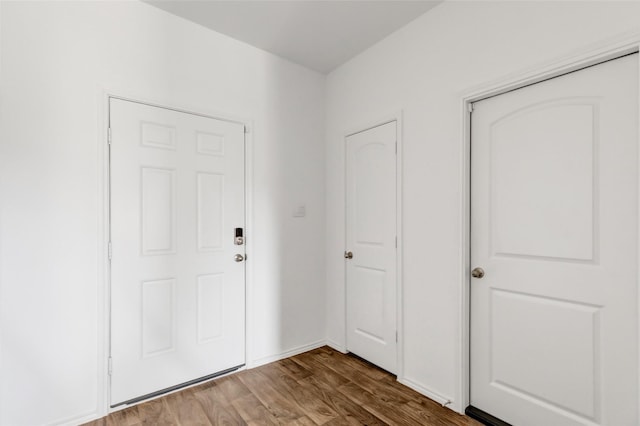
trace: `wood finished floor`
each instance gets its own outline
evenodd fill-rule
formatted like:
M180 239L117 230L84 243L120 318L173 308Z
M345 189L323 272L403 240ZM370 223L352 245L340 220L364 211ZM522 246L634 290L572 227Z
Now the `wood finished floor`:
M104 418L86 424L87 426L190 425L384 425L432 425L481 426L478 422L442 407L437 403L396 382L394 376L354 356L342 354L328 347L318 349L253 369L234 374L114 413Z

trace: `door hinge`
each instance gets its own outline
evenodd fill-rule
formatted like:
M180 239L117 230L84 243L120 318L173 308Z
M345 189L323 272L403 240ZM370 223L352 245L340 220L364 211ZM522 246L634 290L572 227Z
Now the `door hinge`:
M395 145L395 152L397 155L398 151L398 143L396 140Z
M395 340L397 344L398 341L398 332L396 331L395 336Z
M248 126L244 126L244 133L246 134L250 133L250 130Z
M468 103L467 105L468 109L467 107L469 113L473 112L474 110L474 104L472 103Z
M112 141L112 132L110 126L108 129L108 144L111 145Z
M113 367L112 357L109 357L108 360L108 375L110 376L112 375Z
M396 235L395 240L395 246L397 249L398 245L398 240Z
M108 258L111 262L112 258L112 243L110 240L108 243Z

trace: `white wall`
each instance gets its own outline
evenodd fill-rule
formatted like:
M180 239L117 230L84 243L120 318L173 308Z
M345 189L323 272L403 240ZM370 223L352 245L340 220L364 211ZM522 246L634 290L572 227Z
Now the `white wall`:
M462 410L460 329L461 303L461 175L461 97L467 89L541 64L626 31L640 29L640 2L457 2L443 3L333 72L327 77L327 170L326 181L327 203L327 304L328 338L336 347L344 347L344 264L341 254L344 249L344 133L356 126L400 109L404 111L403 215L404 241L404 379L429 395L452 401L452 408Z
M254 250L248 253L254 271L250 303L249 364L255 364L325 339L324 302L324 76L170 15L151 6L136 2L0 2L0 204L0 424L13 426L78 421L102 414L104 365L102 325L104 318L103 258L102 233L102 157L105 113L103 90L211 114L221 113L253 120L253 232L248 235ZM307 217L300 219L291 218L292 209L300 202L306 203Z

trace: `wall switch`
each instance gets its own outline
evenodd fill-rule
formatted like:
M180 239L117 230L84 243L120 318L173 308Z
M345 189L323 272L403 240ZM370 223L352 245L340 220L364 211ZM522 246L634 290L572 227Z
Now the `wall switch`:
M303 204L301 204L296 207L293 212L293 217L305 217L306 215L306 206Z

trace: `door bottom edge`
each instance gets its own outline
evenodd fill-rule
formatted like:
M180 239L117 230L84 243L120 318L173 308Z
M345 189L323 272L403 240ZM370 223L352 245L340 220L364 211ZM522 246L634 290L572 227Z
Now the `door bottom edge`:
M465 409L465 414L469 417L480 422L485 425L490 426L512 426L512 425L484 411L470 405Z
M125 405L131 405L136 404L142 401L154 398L177 390L208 381L209 380L231 373L245 366L245 364L241 364L212 374L201 377L182 383L147 394L121 402L111 405L110 408L116 408Z

